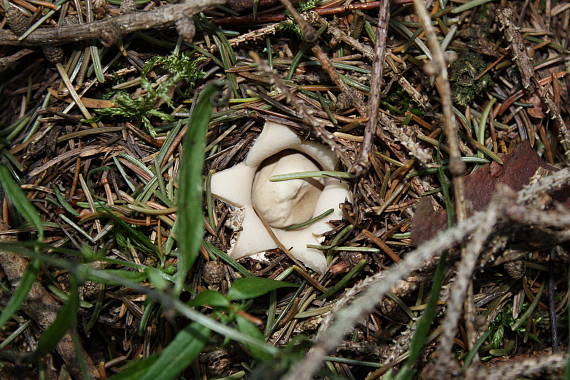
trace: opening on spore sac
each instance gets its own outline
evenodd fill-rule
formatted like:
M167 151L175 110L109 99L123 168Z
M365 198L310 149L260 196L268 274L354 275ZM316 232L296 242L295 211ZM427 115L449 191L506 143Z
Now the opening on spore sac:
M269 178L276 175L298 172L321 170L318 164L310 157L298 151L292 150L285 150L264 160L256 172L252 187L252 201L254 206L265 220L274 228L283 228L293 224L303 223L312 217L321 192L324 187L324 178L312 178L300 179L278 182L271 182Z

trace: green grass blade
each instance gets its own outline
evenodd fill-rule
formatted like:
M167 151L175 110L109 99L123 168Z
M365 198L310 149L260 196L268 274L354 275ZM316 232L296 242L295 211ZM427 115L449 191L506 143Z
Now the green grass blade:
M55 320L40 337L36 351L33 354L33 358L36 360L51 352L65 334L72 326L75 322L79 306L79 296L76 282L72 277L71 286L71 291L68 299L62 307L58 311Z
M544 282L540 287L534 299L529 307L524 313L516 322L511 325L511 329L512 331L516 331L521 325L529 319L532 314L537 306L544 289Z
M210 333L209 329L196 323L192 323L178 333L174 339L161 353L159 357L145 373L144 376L135 378L142 380L154 380L158 379L163 380L177 379L181 372L185 369L196 359L208 340Z
M253 277L253 275L243 266L225 252L219 249L209 242L205 241L204 246L209 254L213 255L223 261L245 277Z
M270 179L271 182L275 182L286 181L290 180L311 178L320 177L348 178L352 178L349 173L337 171L307 171L305 172L298 172L276 175L271 176Z
M4 338L4 339L0 344L0 350L2 350L6 347L22 334L30 325L32 322L31 320L27 320L27 321L19 325L17 329L11 333L10 333L8 337Z
M322 214L316 216L302 223L290 225L284 228L284 230L289 231L301 229L306 227L331 214L334 212L334 208L330 208L322 213Z
M485 146L485 129L490 112L493 106L497 99L492 97L485 107L480 120L479 127L477 133L477 141L483 146ZM483 152L480 151L477 153L478 157L483 158Z
M8 197L26 220L37 228L38 232L38 239L43 241L43 227L39 213L37 211L32 204L27 198L25 194L15 181L6 166L0 166L0 183L4 189Z
M0 242L0 249L4 249L15 252L20 255L38 260L49 265L56 266L67 270L79 278L84 279L90 279L93 281L103 283L111 283L126 287L145 294L151 299L157 301L166 309L174 309L184 317L200 324L228 338L244 344L248 344L256 346L272 355L278 355L279 349L242 333L237 330L194 310L185 303L179 300L168 293L163 292L159 292L151 288L125 278L117 276L109 270L100 270L94 269L87 264L82 264L78 265L66 259L62 259L53 255L45 255L23 247L19 244L9 244Z
M213 110L212 97L216 95L223 86L223 82L216 81L207 85L199 95L193 107L188 131L183 144L184 156L180 172L178 199L178 241L180 250L179 257L178 270L175 287L175 291L178 295L182 290L185 278L197 257L203 234L202 197L202 173L204 161L206 138L206 134Z
M449 184L445 176L441 162L437 162L441 165L437 169L438 180L439 180L441 187L442 193L444 197L445 205L447 216L448 227L451 227L455 218L455 212L449 189Z
M455 14L463 12L473 8L494 0L474 0L467 3L461 5L451 10L451 13Z
M137 243L137 247L145 251L146 252L155 254L156 256L160 258L160 253L156 245L143 233L136 228L130 225L115 215L112 210L105 207L100 208L106 213L103 215L114 221L116 225L114 229L115 233L120 233L134 242Z
M98 48L94 45L92 45L91 47L90 45L91 54L91 58L93 62L94 71L97 79L100 83L104 83L105 81L104 75L101 62Z
M412 379L414 373L413 366L419 357L428 337L430 327L434 319L437 308L437 301L438 301L446 269L447 251L444 251L439 261L435 271L433 284L427 305L422 316L417 325L417 328L410 344L410 352L407 360L403 368L398 374L397 380L407 380Z
M286 287L298 287L297 284L282 281L278 281L266 278L258 277L239 278L235 280L227 293L227 298L230 300L244 300L259 297L273 290Z
M87 380L91 380L92 378L90 374L88 365L87 363L86 354L83 348L77 327L77 321L75 320L72 327L71 332L73 344L75 351L77 356L76 361L77 362L82 374L82 379Z
M14 292L7 305L3 309L0 315L0 330L19 308L26 298L28 293L36 279L37 274L40 268L40 262L36 260L32 260L25 271L20 280L18 288Z
M134 361L132 361L125 366L119 373L108 379L110 380L137 380L141 378L156 361L159 355L155 354L148 357Z
M475 356L478 352L480 348L487 339L491 333L491 329L488 329L477 341L467 355L464 360L463 368L466 369L470 366Z
M242 317L238 316L237 315L236 320L238 329L243 333L251 337L259 339L261 341L265 341L263 336L256 325ZM273 356L255 346L251 345L247 345L248 350L253 357L261 361L266 360L270 360Z
M362 269L367 262L365 259L362 259L339 281L335 285L328 289L326 293L323 294L321 298L327 298L344 288L349 281Z

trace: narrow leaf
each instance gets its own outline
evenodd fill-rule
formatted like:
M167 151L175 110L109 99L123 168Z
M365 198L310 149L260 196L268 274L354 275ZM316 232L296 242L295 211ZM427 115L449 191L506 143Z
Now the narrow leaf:
M139 380L149 369L156 361L158 358L157 354L151 356L131 362L124 367L119 373L108 379L110 380Z
M264 338L262 334L259 330L254 324L242 317L238 316L236 318L238 328L241 332L259 340L264 342ZM249 351L254 358L261 360L268 360L272 358L272 355L260 349L256 346L246 344Z
M36 279L37 274L40 268L41 263L37 260L32 260L20 280L17 288L14 292L8 303L3 309L0 315L0 329L6 323L19 308L26 298L28 293Z
M8 197L12 202L16 208L28 222L36 227L38 232L38 239L43 241L43 227L40 216L39 214L20 187L14 180L6 166L0 166L0 183L4 189Z
M34 359L38 359L52 351L64 335L72 326L75 322L79 306L79 298L76 281L72 280L71 283L71 291L68 299L62 307L58 311L55 320L41 336L39 340L37 348L33 355Z
M232 285L227 294L227 297L231 300L243 300L258 297L267 293L273 290L285 287L296 287L299 285L287 282L277 281L265 278L255 277L248 278L243 278L235 280Z
M213 109L212 99L222 88L223 82L215 81L206 86L199 95L192 109L190 122L188 126L188 131L183 144L184 154L179 177L178 208L178 219L179 223L177 232L179 245L179 261L175 289L178 295L181 291L187 274L197 257L203 234L202 197L202 173L204 161L206 138L206 134Z
M233 258L223 251L219 249L209 242L204 241L204 246L208 252L210 254L220 259L229 265L241 274L246 277L253 277L253 275L244 267Z
M181 372L185 370L197 357L207 342L211 330L196 323L192 323L184 329L179 332L174 339L161 353L159 357L145 373L142 377L137 378L141 380L154 380L158 379L163 380L177 379Z
M207 305L215 307L228 307L230 304L229 300L223 295L219 292L210 290L207 290L200 293L192 300L187 305L195 307L200 306Z
M162 291L166 290L169 284L167 279L164 277L164 273L158 269L156 268L151 267L147 267L145 270L146 275L147 273L148 278L155 288Z
M131 271L116 269L109 269L96 272L99 274L103 273L108 274L111 279L109 279L106 277L92 276L88 275L86 279L98 282L107 285L120 285L123 283L119 279L130 281L136 283L140 283L146 280L148 274L144 272L139 272Z

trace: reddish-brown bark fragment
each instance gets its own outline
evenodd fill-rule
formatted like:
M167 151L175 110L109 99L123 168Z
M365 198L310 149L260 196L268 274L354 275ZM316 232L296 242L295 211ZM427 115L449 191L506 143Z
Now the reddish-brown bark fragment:
M447 224L447 216L444 210L435 211L432 207L431 203L427 197L421 200L416 208L414 217L412 221L412 238L414 243L418 245L423 242L429 240L439 232L444 229Z
M478 169L465 178L465 199L471 204L467 205L471 212L483 210L489 203L493 195L497 184L505 184L515 191L522 189L529 181L539 167L544 167L550 170L554 169L542 161L531 148L527 140L516 145L510 154L502 155L503 165L493 162Z
M504 165L493 162L479 168L471 174L465 177L465 199L468 213L484 210L491 200L497 185L502 184L506 185L515 191L519 191L528 183L540 166L550 171L557 170L543 161L531 147L527 140L516 145L509 154L501 154ZM431 207L431 203L426 201L418 204L412 225L412 238L416 246L428 240L440 231L446 229L446 214L444 210L434 211ZM570 206L569 189L565 188L552 194L552 198L559 202L565 203L567 207Z

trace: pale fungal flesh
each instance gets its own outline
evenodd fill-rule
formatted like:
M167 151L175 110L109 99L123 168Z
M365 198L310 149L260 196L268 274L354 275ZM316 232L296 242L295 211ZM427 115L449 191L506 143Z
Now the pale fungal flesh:
M307 248L307 244L319 244L322 239L321 235L331 229L329 221L343 218L339 205L349 198L348 185L334 178L317 178L305 180L293 180L281 182L269 182L269 176L304 171L324 170L333 171L337 163L336 155L327 147L318 143L303 141L289 128L283 125L267 121L263 130L257 139L243 162L213 175L211 181L212 194L240 209L242 220L241 227L231 248L229 254L236 259L277 248L277 244L266 229L254 209L254 205L271 228L278 240L302 263L319 273L324 273L327 268L325 256L320 250ZM298 224L321 214L330 209L334 209L332 213L302 229L289 231L282 228L294 224Z
M252 190L252 203L255 209L260 213L270 226L277 228L284 228L291 225L302 223L310 219L323 187L323 179L298 179L286 181L271 182L270 178L275 175L285 174L294 172L313 171L319 170L318 166L303 154L294 151L273 156L268 163L264 163L257 172L254 178Z

